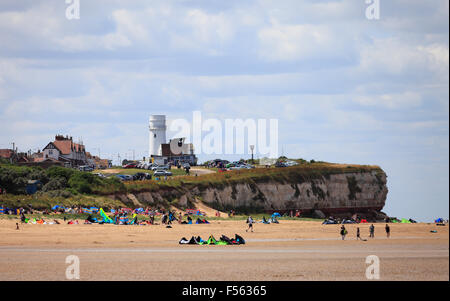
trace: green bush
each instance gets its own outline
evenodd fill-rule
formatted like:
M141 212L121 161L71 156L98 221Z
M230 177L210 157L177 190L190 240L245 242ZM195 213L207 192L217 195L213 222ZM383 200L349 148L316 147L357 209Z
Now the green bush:
M46 170L46 175L50 178L65 178L68 183L68 181L75 173L80 172L73 169L61 167L53 166L55 167L50 167L50 168Z
M100 183L100 178L90 173L80 172L75 172L70 178L68 182L69 186L74 189L80 193L91 193L92 191L91 185L95 185Z
M63 177L54 177L56 178L52 178L48 183L43 186L42 191L50 191L63 189L67 187L67 180Z

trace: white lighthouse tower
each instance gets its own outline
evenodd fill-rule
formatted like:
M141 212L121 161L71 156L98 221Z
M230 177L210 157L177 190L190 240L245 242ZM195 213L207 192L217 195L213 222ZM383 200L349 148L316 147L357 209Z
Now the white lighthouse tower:
M149 146L149 159L152 156L161 156L162 154L161 145L166 143L166 115L150 115L149 126L150 133Z

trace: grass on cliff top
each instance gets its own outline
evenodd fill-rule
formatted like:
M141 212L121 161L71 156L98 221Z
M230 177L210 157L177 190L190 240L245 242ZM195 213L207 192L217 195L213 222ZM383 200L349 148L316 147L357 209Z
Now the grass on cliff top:
M268 182L293 184L305 182L312 179L327 178L332 174L358 173L375 171L379 173L383 173L382 169L378 166L323 163L301 164L297 166L281 168L257 168L249 170L241 170L221 172L196 176L181 176L160 181L151 180L149 181L138 181L126 183L127 191L131 193L147 191L151 192L161 189L173 189L192 188L197 187L201 189L214 186L220 188L232 184L245 184L264 183Z

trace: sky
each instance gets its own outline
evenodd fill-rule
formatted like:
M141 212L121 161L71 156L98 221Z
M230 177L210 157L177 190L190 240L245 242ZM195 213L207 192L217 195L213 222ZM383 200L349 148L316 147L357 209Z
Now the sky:
M43 149L58 134L69 135L83 142L91 153L115 160L148 156L148 121L150 114L165 114L169 120L182 119L192 120L193 111L200 111L204 119L278 119L278 147L284 156L333 162L378 165L387 173L389 193L384 213L426 222L438 217L449 218L449 2L445 0L379 0L379 18L371 19L365 14L370 4L363 0L333 1L268 0L228 1L213 0L195 1L80 0L79 19L67 19L66 12L69 6L64 0L1 0L0 8L0 148L11 148L13 142L22 151ZM230 159L248 158L248 153L228 156L198 154L201 161L219 157Z

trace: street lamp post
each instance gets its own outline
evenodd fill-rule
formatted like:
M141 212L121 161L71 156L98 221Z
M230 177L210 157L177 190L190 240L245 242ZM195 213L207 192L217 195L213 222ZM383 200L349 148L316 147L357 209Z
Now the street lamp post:
M252 164L254 164L254 156L253 152L254 152L255 145L250 145L250 148L252 153L252 157L251 161L252 159Z
M130 149L128 150L133 152L133 161L135 161L135 150L134 149Z

